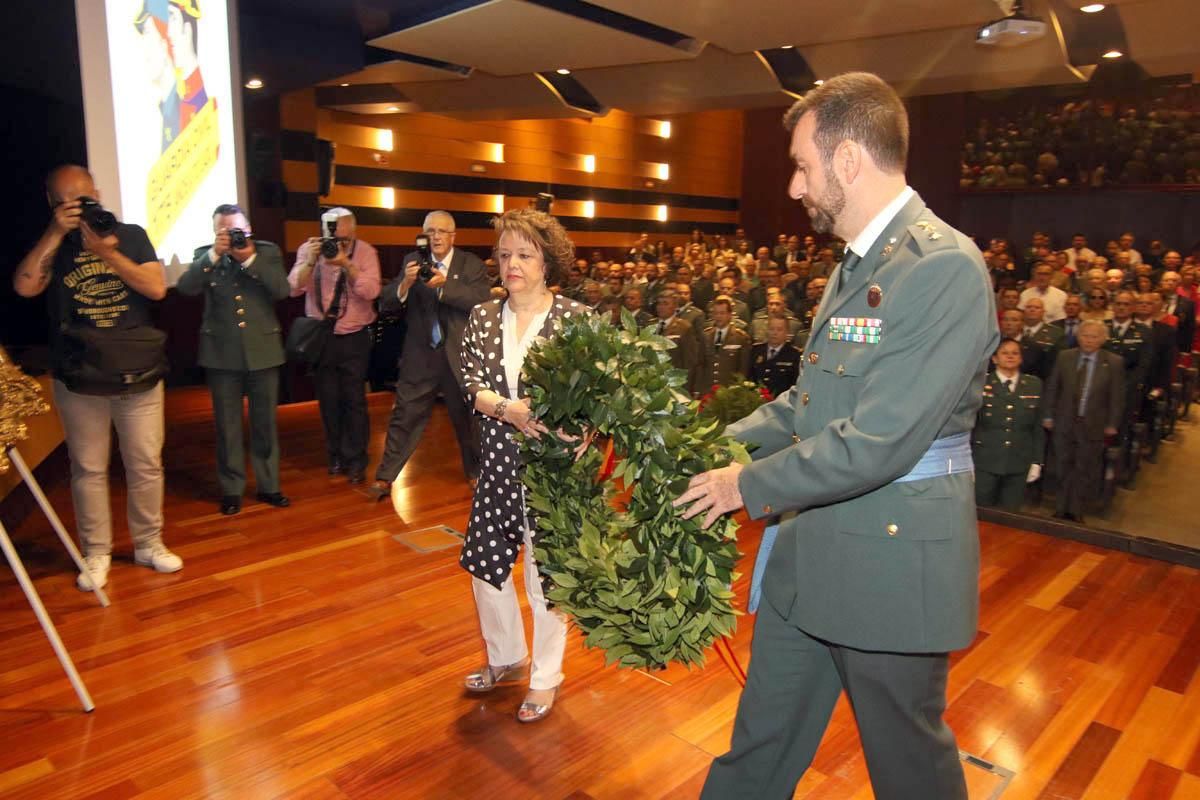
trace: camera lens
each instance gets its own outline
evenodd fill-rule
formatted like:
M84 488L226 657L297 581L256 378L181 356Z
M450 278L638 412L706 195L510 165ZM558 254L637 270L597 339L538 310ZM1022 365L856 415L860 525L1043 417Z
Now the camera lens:
M247 238L244 230L237 228L229 229L230 244L233 249L241 249L246 247L247 243Z
M339 252L339 246L336 238L322 238L320 249L322 256L328 259L335 258Z

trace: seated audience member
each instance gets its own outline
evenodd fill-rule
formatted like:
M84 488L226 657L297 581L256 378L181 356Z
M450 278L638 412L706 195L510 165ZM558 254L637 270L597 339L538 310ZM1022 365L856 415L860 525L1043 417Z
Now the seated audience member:
M1123 439L1128 433L1128 424L1140 406L1139 399L1142 395L1153 356L1150 328L1134 320L1132 314L1136 295L1127 291L1118 292L1113 302L1113 318L1106 323L1109 335L1103 347L1121 358L1124 370L1124 384L1126 392L1124 407L1127 413L1120 428Z
M1097 254L1087 246L1087 238L1082 234L1077 233L1073 235L1071 245L1066 251L1069 264L1073 266L1077 265L1078 260L1084 259L1090 262L1095 259Z
M813 277L829 278L833 271L838 265L838 263L835 258L833 249L829 247L823 247L818 252L816 260L812 262L811 273Z
M586 280L583 285L581 302L593 311L599 311L601 300L606 296L603 291L601 284L594 280Z
M1124 255L1128 260L1131 266L1137 266L1144 263L1143 258L1140 252L1132 247L1135 240L1135 238L1132 232L1125 232L1120 237L1118 241L1120 254Z
M729 297L721 295L714 299L710 309L712 324L703 334L704 346L699 380L693 391L698 394L704 394L714 385L724 386L735 382L735 376L745 377L749 374L751 343L749 335L734 323L733 302Z
M754 345L751 354L750 380L765 387L776 398L794 386L798 377L802 352L789 342L794 333L790 328L789 321L781 312L771 315L767 320L766 340Z
M1078 282L1076 270L1067 263L1065 252L1060 252L1050 255L1048 261L1054 270L1051 277L1051 285L1069 294L1076 291Z
M605 295L600 300L595 310L602 318L607 318L616 327L621 327L623 324L622 312L624 309L620 297L612 295Z
M1063 318L1065 314L1063 307L1067 296L1065 292L1050 285L1053 269L1049 264L1041 264L1035 268L1031 286L1027 288L1021 293L1018 307L1024 309L1026 302L1030 299L1035 297L1042 300L1044 308L1044 318L1046 322L1053 322Z
M828 282L828 278L813 278L808 284L803 301L794 310L803 330L811 329L815 315Z
M1002 312L999 324L999 330L1002 338L1011 338L1019 342L1024 332L1024 315L1020 310L1012 309Z
M720 279L718 286L718 295L728 297L732 304L735 324L744 329L749 327L751 316L749 305L737 290L737 279L731 274L727 274ZM710 324L714 322L714 312L710 305L708 317Z
M1108 333L1104 323L1086 319L1080 326L1078 334L1079 347L1062 351L1045 389L1043 407L1043 426L1052 432L1059 483L1056 500L1055 517L1082 522L1101 484L1103 467L1103 450L1106 438L1116 438L1123 415L1125 393L1122 362L1119 356L1101 349Z
M697 345L697 351L702 352L702 336L707 322L705 313L693 303L691 294L692 290L691 284L685 280L680 280L674 286L677 303L676 315L680 318L689 323Z
M1112 312L1109 306L1110 294L1106 288L1090 288L1087 297L1087 305L1080 313L1080 318L1086 320L1094 320L1102 322L1106 322L1112 318Z
M622 296L622 304L624 308L634 315L636 321L639 327L644 327L652 322L655 319L643 309L642 291L637 288L627 288Z
M1123 270L1116 268L1110 268L1105 271L1105 282L1110 301L1118 291L1125 287L1127 283L1131 283L1127 278L1126 274Z
M1065 318L1052 324L1063 332L1063 345L1064 350L1078 346L1076 336L1078 325L1082 320L1080 315L1083 307L1083 300L1078 294L1068 295L1064 308Z
M1043 380L1047 379L1057 358L1057 354L1063 347L1063 332L1053 325L1047 325L1044 321L1044 308L1041 300L1035 296L1026 300L1023 312L1023 329L1020 341L1022 352L1022 370Z
M1044 384L1038 377L1021 372L1022 348L1014 339L1004 338L992 358L993 372L985 378L983 401L972 436L977 504L1017 511L1023 502L1025 485L1040 479L1046 437L1042 425L1041 398Z
M1078 293L1086 299L1091 290L1095 289L1107 292L1105 269L1089 268L1078 282Z

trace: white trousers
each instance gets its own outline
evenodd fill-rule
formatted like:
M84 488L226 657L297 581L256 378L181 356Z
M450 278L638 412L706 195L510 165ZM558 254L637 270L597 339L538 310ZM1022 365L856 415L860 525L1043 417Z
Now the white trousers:
M566 643L567 621L563 614L548 608L534 560L530 531L526 526L524 540L524 567L526 595L533 612L533 650L530 681L530 688L534 690L553 689L563 681L562 665ZM514 584L514 569L500 590L478 578L471 578L481 631L486 645L488 664L498 667L519 662L528 654L524 626Z

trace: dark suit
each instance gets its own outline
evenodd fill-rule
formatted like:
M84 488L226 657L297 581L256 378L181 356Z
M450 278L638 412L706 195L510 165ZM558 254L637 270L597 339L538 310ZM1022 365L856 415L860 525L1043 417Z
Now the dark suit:
M376 471L376 479L389 483L393 482L414 451L430 415L438 392L442 393L458 442L464 471L468 478L476 478L479 470L479 439L471 409L467 408L462 387L461 346L470 311L476 305L489 299L491 285L482 261L472 253L455 247L448 265L446 282L434 291L418 278L402 303L398 295L403 273L386 286L381 294L380 309L397 311L405 316L407 331L400 361L393 408L389 422L384 452ZM418 253L409 253L401 263L406 264L419 258ZM440 333L440 342L433 346L435 322Z
M1072 320L1064 319L1050 323L1050 326L1058 329L1062 334L1062 338L1060 349L1069 349L1078 347L1077 336L1079 323L1083 321L1078 318Z
M1123 418L1119 427L1122 440L1127 437L1133 418L1141 409L1141 399L1145 392L1145 385L1153 358L1153 346L1150 326L1131 319L1122 335L1118 334L1115 320L1106 321L1109 331L1109 337L1104 345L1104 349L1119 356L1123 360L1125 393Z
M1143 391L1139 399L1141 408L1134 411L1140 411L1143 419L1152 420L1153 403L1148 396L1150 390L1158 389L1165 398L1170 391L1170 387L1175 378L1176 365L1178 357L1177 340L1177 330L1166 323L1154 321L1151 326L1151 344L1152 356Z
M769 345L766 341L753 345L751 356L751 365L748 377L751 381L766 386L773 396L779 396L792 387L798 378L802 354L800 350L786 341L780 348L773 358L769 357Z
M1079 370L1081 352L1078 348L1060 352L1053 374L1046 385L1043 408L1043 417L1052 420L1058 482L1056 513L1082 517L1100 484L1105 433L1106 428L1119 429L1123 418L1125 370L1120 356L1102 349L1097 351L1082 415L1080 409L1085 381Z
M755 519L788 512L766 566L747 683L740 702L730 752L713 761L703 798L789 798L813 757L841 690L849 693L877 798L966 800L966 786L952 733L942 720L949 651L970 645L977 628L979 545L971 474L963 471L901 482L936 440L970 433L979 407L986 362L999 339L987 272L977 247L939 219L914 194L886 226L852 272L838 267L816 317L797 385L727 430L741 441L759 445L738 480L747 513ZM878 334L857 339L846 319L876 319ZM882 302L870 303L872 285L882 289Z
M227 255L213 262L209 245L196 249L193 263L180 278L175 288L183 295L204 294L205 302L199 340L198 363L205 368L212 401L217 441L217 469L221 496L241 496L245 490L246 476L242 424L243 397L248 397L252 464L258 493L279 493L279 448L276 425L279 383L279 367L285 360L275 302L288 296L290 290L279 247L271 242L255 240L256 255L247 269Z
M1196 307L1192 300L1177 294L1175 298L1175 307L1173 311L1169 309L1169 305L1163 306L1178 318L1178 326L1176 331L1178 352L1191 353L1196 327Z

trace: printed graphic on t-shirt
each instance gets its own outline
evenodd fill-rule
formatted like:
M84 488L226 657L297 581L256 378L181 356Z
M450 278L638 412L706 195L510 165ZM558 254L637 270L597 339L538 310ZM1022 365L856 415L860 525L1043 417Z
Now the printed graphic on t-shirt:
M122 316L131 310L128 286L97 255L85 250L74 257L74 265L63 281L71 301L73 321L91 325L97 328L109 328L115 326Z

